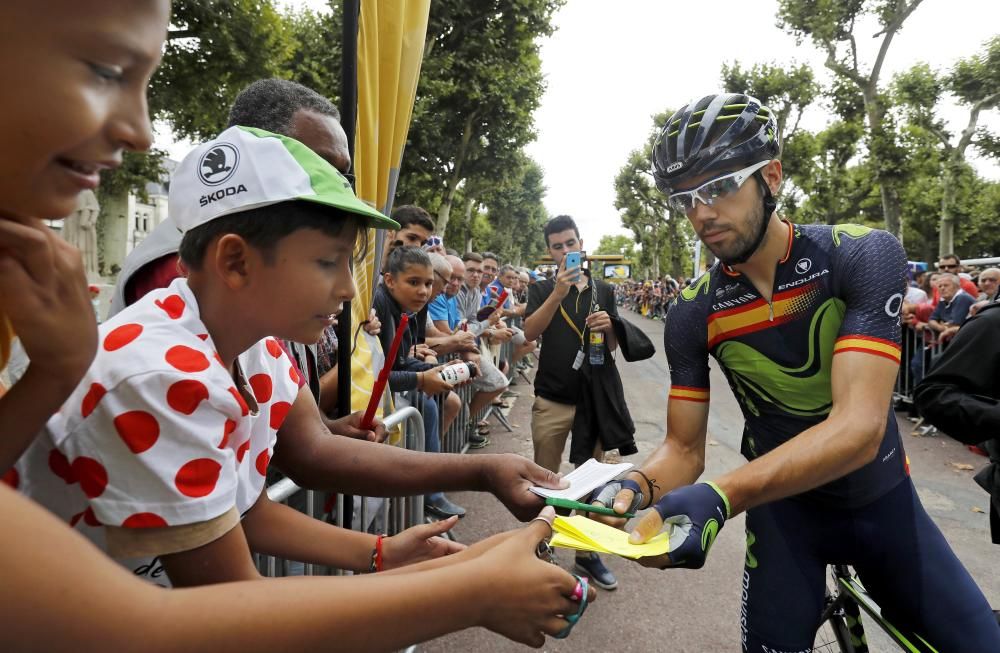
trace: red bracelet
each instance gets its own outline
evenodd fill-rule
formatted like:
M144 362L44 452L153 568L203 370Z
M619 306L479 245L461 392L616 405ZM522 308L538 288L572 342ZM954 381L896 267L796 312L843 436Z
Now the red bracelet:
M380 534L377 537L375 551L375 569L377 573L383 571L383 566L384 562L383 557L383 551L382 546L384 535Z

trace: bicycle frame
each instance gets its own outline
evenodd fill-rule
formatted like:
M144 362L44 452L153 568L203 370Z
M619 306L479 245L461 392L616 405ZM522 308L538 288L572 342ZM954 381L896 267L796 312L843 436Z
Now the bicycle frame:
M904 651L911 653L937 653L939 652L916 633L901 631L882 616L881 609L846 565L833 565L833 575L837 582L838 593L829 597L821 623L844 612L848 616L860 608ZM860 619L854 618L855 624L849 624L851 642L844 642L844 633L834 628L835 633L842 650L848 653L867 653L868 649Z

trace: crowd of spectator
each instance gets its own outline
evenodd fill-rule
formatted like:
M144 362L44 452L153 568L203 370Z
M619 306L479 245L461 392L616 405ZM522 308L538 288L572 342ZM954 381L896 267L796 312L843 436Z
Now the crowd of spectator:
M654 280L627 280L618 284L615 289L616 293L616 300L619 305L654 320L661 320L665 318L669 305L687 283L683 276L676 279L669 275L665 275L661 278Z

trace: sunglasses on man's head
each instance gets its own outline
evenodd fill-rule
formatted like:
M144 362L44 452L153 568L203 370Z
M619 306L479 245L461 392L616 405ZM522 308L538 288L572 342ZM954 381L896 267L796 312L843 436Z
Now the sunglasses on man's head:
M754 164L741 170L723 175L708 181L693 190L676 192L667 197L669 206L675 210L684 213L688 213L694 210L697 200L708 206L713 205L717 200L724 199L735 194L752 174L768 164L771 160L766 160Z

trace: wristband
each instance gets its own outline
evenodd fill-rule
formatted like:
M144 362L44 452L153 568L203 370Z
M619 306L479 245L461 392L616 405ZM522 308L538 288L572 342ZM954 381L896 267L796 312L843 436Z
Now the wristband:
M383 540L385 536L379 533L376 540L376 544L372 551L371 558L371 562L368 571L370 573L375 573L383 571L383 567L384 563L383 558Z
M649 508L652 504L655 498L654 491L660 487L654 481L649 478L645 473L638 469L633 469L629 472L640 475L645 481L648 487L648 495L649 501L645 507L644 505L641 509Z

